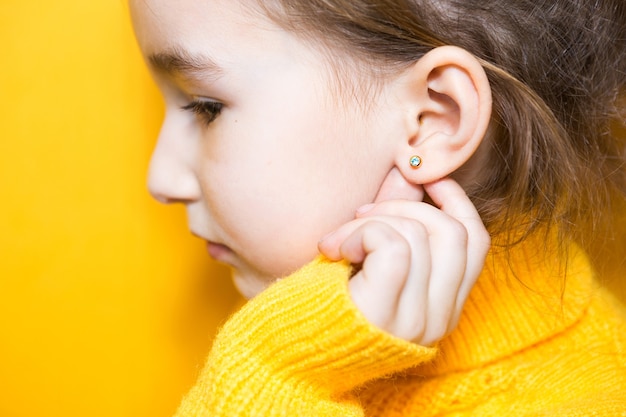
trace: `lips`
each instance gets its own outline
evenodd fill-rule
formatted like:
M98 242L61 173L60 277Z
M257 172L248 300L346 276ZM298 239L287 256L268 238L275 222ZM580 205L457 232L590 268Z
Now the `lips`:
M206 248L209 256L216 260L224 263L231 264L235 260L235 256L233 251L226 245L209 240L206 236L196 232L191 228L191 233L198 238L204 240L206 243Z
M217 243L212 242L208 241L207 244L207 251L210 256L214 259L218 261L226 262L232 255L231 249L224 245Z

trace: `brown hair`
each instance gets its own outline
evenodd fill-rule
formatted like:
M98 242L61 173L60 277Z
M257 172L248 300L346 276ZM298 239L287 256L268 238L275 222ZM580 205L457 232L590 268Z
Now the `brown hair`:
M607 218L612 196L626 194L625 148L610 124L624 125L623 103L619 106L619 95L624 92L626 76L626 2L619 0L309 0L269 0L260 2L268 16L287 29L301 33L305 38L323 42L331 49L338 48L345 53L330 55L337 63L350 57L382 71L406 67L437 46L455 45L470 51L481 61L492 87L494 112L490 126L490 164L484 167L476 183L466 189L492 234L505 234L514 230L517 237L526 235L539 226L555 226L569 237L578 237L596 223Z

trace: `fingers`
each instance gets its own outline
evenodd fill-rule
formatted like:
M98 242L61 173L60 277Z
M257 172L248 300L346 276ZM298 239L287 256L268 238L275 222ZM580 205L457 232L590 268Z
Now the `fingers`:
M429 230L432 242L433 263L429 299L440 301L437 317L431 317L431 323L439 319L439 328L450 317L448 333L457 325L462 309L477 278L482 270L490 244L490 238L476 209L463 190L454 180L444 179L425 186L425 190L439 209L428 205L418 212L412 204L392 204L392 202L385 202L378 204L366 213L361 214L361 218L375 216L380 213L397 216L419 218ZM454 277L458 275L462 276L462 280L454 282ZM451 291L455 284L459 284L456 293ZM453 300L449 297L453 294L457 295ZM429 339L428 333L424 338Z
M464 280L460 289L457 308L462 307L477 277L482 270L486 256L490 246L490 237L477 211L463 189L453 179L443 179L423 187L439 209L425 204L419 211L412 204L397 204L393 202L382 202L371 208L368 212L357 214L361 218L375 216L381 213L388 215L420 219L436 240L448 236L446 245L463 245L467 246L465 273L468 277L474 277L474 280ZM437 266L442 259L432 260ZM446 214L446 219L438 215L442 212ZM442 264L446 264L445 259Z
M445 213L462 223L468 232L468 237L480 245L476 248L478 253L486 252L490 244L490 237L475 207L468 197L465 192L454 180L446 178L434 183L429 184L425 187L429 195L436 205Z
M489 236L475 208L461 187L452 180L446 179L424 186L435 205L404 199L378 202L358 211L356 219L344 225L320 242L319 250L333 260L345 259L354 264L362 264L362 268L350 281L350 292L357 306L371 322L394 335L426 345L433 344L451 331L457 324L463 307L482 268L489 246ZM396 191L395 195L407 195L417 190L405 189L406 193Z
M411 255L411 248L408 242L400 236L394 228L381 220L363 223L342 243L340 249L344 258L355 264L362 264L361 269L349 282L351 296L358 308L363 311L370 322L383 329L388 329L392 324L395 317L396 306L404 289L404 285L410 273L410 262L398 262L398 259L409 259Z
M412 340L423 333L425 315L423 310L427 304L430 262L430 249L427 243L427 232L421 224L403 218L382 216L373 221L355 222L357 228L345 228L351 231L339 248L343 258L353 263L362 263L361 269L351 280L349 284L352 298L356 305L373 324L407 340ZM419 273L413 268L420 268Z
M454 181L450 179L444 179L427 186L427 191L432 200L439 206L442 211L460 222L467 232L467 250L466 279L462 282L457 299L457 309L461 310L475 282L483 268L485 259L489 250L491 242L490 236L483 223L475 207L471 202L462 188ZM459 316L453 324L453 328L457 326Z
M422 186L408 181L395 166L387 175L380 188L374 202L377 203L384 201L397 200L422 201L424 196L424 190Z

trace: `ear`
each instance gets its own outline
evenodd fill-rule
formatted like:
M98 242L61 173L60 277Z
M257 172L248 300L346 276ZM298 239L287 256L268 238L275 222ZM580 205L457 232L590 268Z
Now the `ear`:
M451 45L432 49L403 74L404 80L397 84L403 91L398 92L400 99L405 101L403 108L410 109L406 114L406 138L398 148L395 159L395 164L407 181L417 184L429 183L449 175L463 165L475 152L485 136L490 120L492 104L490 87L485 71L475 57L463 49ZM415 155L419 156L421 163L417 168L410 165L410 159Z

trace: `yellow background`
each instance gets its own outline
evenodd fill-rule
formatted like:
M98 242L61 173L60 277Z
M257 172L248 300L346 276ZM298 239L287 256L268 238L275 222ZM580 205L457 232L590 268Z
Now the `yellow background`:
M188 235L182 207L163 207L152 201L146 192L144 176L162 113L162 103L144 68L133 39L124 0L67 0L45 1L0 0L0 188L0 416L5 417L113 417L170 416L187 388L191 385L208 350L212 333L238 300L225 270L209 262L202 243ZM615 251L611 259L614 264L624 263L623 251Z
M43 1L0 0L0 208L0 417L78 417L171 416L186 389L191 385L210 346L210 338L237 298L226 271L210 263L202 243L188 233L183 208L161 206L151 200L145 188L145 172L162 114L162 103L144 67L133 37L124 0L65 0Z

